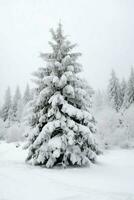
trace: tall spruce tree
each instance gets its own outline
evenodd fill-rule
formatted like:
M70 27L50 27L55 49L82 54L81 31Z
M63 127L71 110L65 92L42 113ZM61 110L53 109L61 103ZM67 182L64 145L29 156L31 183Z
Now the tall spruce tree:
M134 70L132 66L130 76L128 82L126 90L126 93L124 103L124 107L127 108L133 103L134 103Z
M5 94L4 104L1 110L1 118L5 121L9 118L11 106L11 94L10 87L8 87Z
M33 101L33 113L31 121L31 126L33 127L33 131L29 135L28 142L26 146L29 150L27 161L31 160L34 164L43 165L49 168L55 165L63 165L64 167L70 165L85 165L91 161L94 162L98 151L94 136L96 132L95 121L94 117L90 114L91 102L91 90L86 81L81 79L77 74L82 71L82 66L77 62L77 58L82 54L78 53L71 53L72 49L76 46L71 44L63 33L61 24L60 23L56 31L51 30L53 42L48 42L52 48L52 53L44 53L40 55L46 62L46 67L40 69L34 74L37 78L36 81L37 85L36 90L36 96Z
M112 70L111 77L110 82L109 80L108 91L108 95L111 106L118 112L120 110L121 104L121 92L119 80L116 75L114 70Z

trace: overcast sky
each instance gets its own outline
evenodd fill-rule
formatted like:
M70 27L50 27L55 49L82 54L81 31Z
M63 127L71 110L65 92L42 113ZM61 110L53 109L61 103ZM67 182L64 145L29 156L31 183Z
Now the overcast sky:
M5 88L9 85L13 91L17 84L23 89L28 81L30 84L31 73L39 67L43 66L43 63L39 57L39 52L47 52L49 48L48 45L48 40L51 40L49 29L56 26L60 19L64 27L64 32L68 35L71 41L79 44L76 50L84 53L80 60L82 62L84 69L84 75L94 89L105 88L109 79L111 68L114 68L117 74L120 78L124 77L127 78L129 74L131 65L134 64L134 0L11 0L0 0L0 97L2 100Z

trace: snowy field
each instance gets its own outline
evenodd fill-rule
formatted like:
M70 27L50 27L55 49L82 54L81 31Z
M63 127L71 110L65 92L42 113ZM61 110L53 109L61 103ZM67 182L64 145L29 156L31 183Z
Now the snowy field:
M63 200L134 200L134 150L110 150L106 151L103 155L99 156L97 164L89 167L83 168L54 169L49 169L32 166L25 164L24 160L27 152L22 150L21 147L16 148L14 144L7 144L1 141L0 146L0 200Z

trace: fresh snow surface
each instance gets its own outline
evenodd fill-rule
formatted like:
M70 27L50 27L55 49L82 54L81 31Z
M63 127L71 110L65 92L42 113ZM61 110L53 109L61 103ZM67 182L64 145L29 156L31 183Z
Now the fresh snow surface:
M8 144L0 141L0 200L66 200L134 200L134 150L125 150L123 149L109 150L99 157L96 165L92 164L90 167L80 168L73 168L63 169L59 168L49 169L29 165L24 162L27 152L20 147L16 148L15 144L12 143Z

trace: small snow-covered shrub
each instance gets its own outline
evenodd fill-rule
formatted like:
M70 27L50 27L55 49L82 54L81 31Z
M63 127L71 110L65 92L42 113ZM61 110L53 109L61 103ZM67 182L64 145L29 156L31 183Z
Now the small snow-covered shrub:
M6 140L8 142L10 142L23 141L24 139L25 126L24 126L21 124L16 123L16 124L13 125L7 129Z
M109 107L105 107L100 111L96 112L97 126L99 131L98 132L98 140L102 147L108 148L114 146L123 147L123 148L127 147L132 146L132 140L134 137L134 132L133 134L134 128L133 122L134 116L134 111L131 109L127 111L124 113L114 111L113 109Z
M126 129L126 133L125 134L127 138L125 143L122 144L122 147L125 148L134 148L134 106L133 104L126 110L125 111L123 115L124 115L124 120Z

